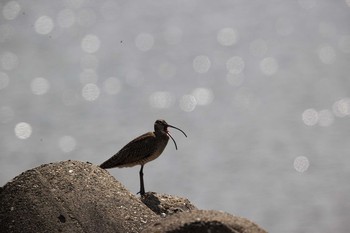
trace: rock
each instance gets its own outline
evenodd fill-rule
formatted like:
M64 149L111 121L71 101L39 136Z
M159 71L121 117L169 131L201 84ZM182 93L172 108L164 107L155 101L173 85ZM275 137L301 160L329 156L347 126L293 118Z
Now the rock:
M158 194L154 192L147 192L142 198L141 196L141 201L153 211L153 212L162 217L165 217L173 214L179 212L189 212L189 211L197 209L194 205L192 205L188 199L165 194Z
M88 163L76 161L66 161L39 166L25 172L15 178L0 189L0 233L30 232L103 232L107 233L112 232L170 232L174 233L187 232L206 232L265 233L265 231L249 220L218 211L209 211L199 210L185 198L150 192L140 199L131 193L119 182L105 170L95 165Z
M200 233L204 232L219 233L267 233L267 232L254 223L244 218L231 215L223 212L211 210L195 210L188 212L180 212L158 222L153 224L141 232L146 233L150 232L157 233Z
M147 225L154 222L160 218L149 209L135 196L128 191L121 183L116 180L106 171L96 166L89 163L74 161L66 161L41 166L25 172L18 176L12 181L6 184L3 188L0 194L0 232L4 233L11 232L140 232Z

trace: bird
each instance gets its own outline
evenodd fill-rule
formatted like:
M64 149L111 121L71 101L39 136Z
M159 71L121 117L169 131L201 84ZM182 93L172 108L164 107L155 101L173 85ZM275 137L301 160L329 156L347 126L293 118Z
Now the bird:
M154 122L154 132L149 132L142 135L138 137L131 141L127 144L114 155L100 165L100 168L107 169L118 167L119 168L128 167L132 167L137 165L141 165L141 168L139 172L140 182L140 191L136 194L145 195L145 190L143 176L143 169L145 164L159 157L164 150L167 144L170 137L174 143L176 151L177 149L177 145L174 139L170 134L168 130L169 127L179 130L181 132L187 137L186 133L180 129L174 126L170 125L164 120L159 119Z

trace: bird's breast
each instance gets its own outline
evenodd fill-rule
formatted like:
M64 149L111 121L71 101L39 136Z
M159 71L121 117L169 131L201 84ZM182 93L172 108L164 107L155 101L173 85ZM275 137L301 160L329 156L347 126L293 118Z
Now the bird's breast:
M169 138L167 136L161 139L162 140L157 140L156 145L154 149L151 154L142 161L143 165L144 164L153 160L157 158L161 155L165 148L168 142Z

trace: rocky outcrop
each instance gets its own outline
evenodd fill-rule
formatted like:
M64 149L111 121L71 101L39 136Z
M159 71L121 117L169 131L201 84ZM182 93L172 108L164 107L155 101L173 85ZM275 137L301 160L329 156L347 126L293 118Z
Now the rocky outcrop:
M191 204L187 199L164 194L148 193L141 199L131 193L119 182L105 170L89 163L74 161L64 161L59 163L46 164L25 172L15 178L0 189L0 232L6 233L11 232L201 232L205 229L214 232L266 232L248 220L217 211L201 211Z

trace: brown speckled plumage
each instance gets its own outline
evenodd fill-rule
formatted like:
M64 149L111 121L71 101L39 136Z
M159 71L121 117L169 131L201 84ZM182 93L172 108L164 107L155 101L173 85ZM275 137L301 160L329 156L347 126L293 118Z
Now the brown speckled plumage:
M149 132L142 135L136 138L123 147L123 148L109 159L100 165L101 168L107 169L117 167L131 167L137 165L141 165L140 176L140 194L143 195L145 194L143 180L143 167L146 163L158 158L165 148L167 144L170 137L173 141L177 150L177 146L175 141L169 133L167 129L169 127L174 128L180 131L187 137L187 135L180 129L176 127L172 126L168 124L163 120L157 120L154 125L154 132Z

